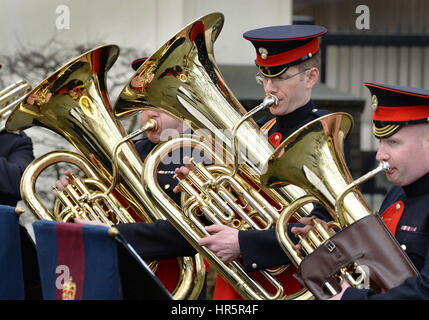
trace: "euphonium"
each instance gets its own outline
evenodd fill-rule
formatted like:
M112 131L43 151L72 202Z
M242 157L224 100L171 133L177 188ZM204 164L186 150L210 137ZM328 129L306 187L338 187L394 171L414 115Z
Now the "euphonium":
M105 80L107 72L116 60L120 49L112 44L91 50L72 60L43 81L13 110L6 124L7 130L12 131L22 130L37 125L54 131L71 143L80 153L61 151L48 154L30 164L24 173L21 183L21 194L24 201L38 219L68 221L75 218L101 221L111 223L143 221L151 222L155 219L165 219L157 207L153 205L141 183L144 165L134 146L125 135L125 130L112 115ZM73 198L77 201L72 202L61 193L61 202L66 208L60 213L51 214L39 200L35 192L35 180L44 168L56 162L69 162L81 168L88 175L85 180L76 179L80 193ZM205 273L202 259L197 255L192 258L179 258L181 277L177 286L172 294L175 299L194 299L198 297L204 282ZM116 197L119 194L129 208L124 208ZM134 211L135 217L128 213L128 209ZM78 190L69 188L70 194ZM102 211L106 206L108 211ZM83 209L79 208L79 202Z
M25 80L21 80L12 84L0 91L0 131L4 130L6 121L11 112L16 105L20 103L26 94L31 90L31 86Z
M381 172L389 169L389 163L381 162L378 167L356 180L353 179L347 167L343 152L343 145L353 126L353 119L348 113L334 113L315 120L305 125L288 137L276 150L270 158L266 167L266 172L261 177L261 182L270 187L277 187L290 183L302 187L308 194L292 203L280 216L276 229L279 242L290 259L298 268L299 274L301 265L308 259L313 259L316 253L322 249L332 253L332 260L337 259L335 269L320 282L317 297L328 297L339 292L340 288L338 281L346 280L353 286L359 287L366 285L378 290L388 288L389 284L368 265L360 265L357 261L374 248L357 248L359 255L355 255L353 260L346 263L340 264L340 257L345 256L347 252L339 250L333 239L344 231L350 232L352 226L369 218L375 220L368 220L381 225L376 234L365 235L378 240L378 242L388 244L390 248L379 248L375 255L379 257L393 255L396 251L398 258L394 266L386 265L384 271L386 280L388 271L398 284L407 277L413 275L415 269L386 227L382 223L380 218L371 211L358 188L360 184ZM286 226L296 210L301 206L311 202L317 202L326 208L334 220L326 225L318 221L314 221L314 228L305 236L298 235L301 250L297 250L286 231ZM341 230L333 236L332 227ZM322 270L326 266L316 265L314 269ZM401 272L399 266L403 266L409 273ZM351 242L358 243L355 237Z
M293 186L284 188L275 192L261 185L259 179L261 166L272 153L274 149L260 131L253 119L242 121L245 110L227 86L215 62L213 51L213 45L223 26L224 16L219 13L212 13L194 21L174 36L140 66L133 78L139 78L143 84L138 87L134 86L132 79L123 90L114 106L114 113L121 118L137 110L152 109L167 113L189 124L195 135L173 139L157 146L146 159L145 173L143 177L150 196L158 204L166 217L190 243L200 252L225 280L229 282L241 296L247 299L277 299L286 298L281 283L268 271L262 271L262 276L270 283L271 289L264 289L260 282L246 272L238 260L225 265L212 251L198 245L198 240L206 235L205 223L225 224L240 229L262 229L273 228L280 214L289 202L304 194L302 190ZM184 197L183 210L171 201L165 201L165 193L160 189L152 172L166 154L183 145L202 150L215 164L206 166L201 164L197 165L195 174L191 173L187 180L181 180L180 185L188 197ZM265 108L276 101L264 103ZM308 213L306 208L301 215Z

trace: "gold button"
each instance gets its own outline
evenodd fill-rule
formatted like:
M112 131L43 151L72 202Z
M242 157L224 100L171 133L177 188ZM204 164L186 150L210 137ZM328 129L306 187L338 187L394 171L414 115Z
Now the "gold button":
M280 136L279 138L279 135L275 135L275 139L276 141L279 140Z
M168 184L167 183L164 187L165 190L169 189L170 185Z
M396 208L395 206L396 210L400 210L401 209L401 205L399 204L400 203L396 204Z
M253 263L252 266L253 269L256 269L257 268L257 264L255 263Z
M402 244L401 247L403 251L406 251L406 245L404 244Z

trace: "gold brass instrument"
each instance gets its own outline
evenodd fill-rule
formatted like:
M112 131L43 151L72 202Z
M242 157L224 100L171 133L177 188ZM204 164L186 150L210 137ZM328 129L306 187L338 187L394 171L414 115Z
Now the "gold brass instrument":
M220 223L240 229L267 229L273 227L280 214L291 201L305 194L301 189L294 186L282 188L274 192L262 186L259 180L262 165L275 150L262 134L253 119L242 121L245 110L227 86L215 62L213 51L214 42L222 29L224 18L221 13L213 13L196 20L179 32L142 64L132 78L140 77L144 85L135 88L132 79L123 90L114 106L114 113L119 117L126 116L138 110L152 109L167 113L188 124L195 134L174 139L157 146L145 160L144 184L153 202L158 204L160 209L167 218L198 252L202 253L207 260L228 283L245 299L286 299L283 286L268 269L260 272L272 286L269 290L265 289L250 274L246 273L240 262L225 264L212 251L198 245L198 241L206 235L205 224ZM154 171L164 156L179 146L186 146L203 150L207 157L216 163L206 166L198 164L196 172L179 183L188 196L183 198L183 210L170 200L166 201L166 195L155 182ZM303 208L301 215L308 215L308 208ZM233 161L236 157L240 163ZM307 296L296 295L302 298Z
M0 91L0 131L3 131L5 128L5 124L8 117L15 106L20 103L26 94L31 90L31 86L27 82L23 80L19 80Z
M346 165L343 152L343 145L353 126L353 119L348 113L334 113L315 120L304 126L288 137L276 150L268 161L266 171L261 178L261 182L270 187L278 187L284 184L293 183L303 188L309 194L292 203L280 216L276 229L279 242L291 261L298 267L304 259L323 244L328 244L332 235L331 228L335 227L341 230L368 216L373 215L357 186L379 173L389 169L389 164L384 162L375 169L358 179L354 181ZM294 213L299 207L311 202L318 202L329 211L334 221L326 225L314 220L314 228L305 236L298 235L301 248L299 252L287 234L286 227ZM361 286L365 282L369 282L370 275L365 273L363 267L352 262L349 265L342 267L336 276L339 281L347 280L352 286ZM323 289L331 295L339 293L334 288L332 283L326 282Z
M10 131L22 130L34 126L40 126L54 131L72 144L80 154L64 151L59 151L48 154L30 164L24 173L21 184L21 194L24 201L38 219L68 221L77 218L113 223L141 221L149 223L156 219L165 219L159 210L152 204L141 183L144 164L119 121L113 117L108 97L105 79L108 71L116 60L120 49L112 44L91 50L72 60L43 81L11 112L5 127ZM76 179L79 190L71 186L65 191L74 196L74 202L59 192L62 205L66 207L63 211L51 214L39 200L35 192L35 182L41 171L56 162L67 162L76 165L86 173L87 178L83 180ZM178 258L181 277L172 295L176 299L197 299L204 282L205 272L202 258L197 255L193 257ZM125 201L127 207L121 206L118 196ZM127 213L131 209L136 216ZM84 208L79 210L78 203ZM106 212L101 210L107 206Z

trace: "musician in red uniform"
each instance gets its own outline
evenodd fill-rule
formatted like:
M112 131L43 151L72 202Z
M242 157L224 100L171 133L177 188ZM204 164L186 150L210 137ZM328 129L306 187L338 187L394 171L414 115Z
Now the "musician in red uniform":
M331 299L356 300L406 300L429 299L429 284L428 280L429 272L429 180L429 91L420 89L382 84L365 83L372 95L373 107L373 133L380 143L376 157L378 161L387 161L392 168L386 173L387 180L394 185L388 191L379 211L384 222L407 254L419 272L418 276L409 278L400 285L389 290L383 294L378 294L370 289L361 289L351 288L345 283L343 287L343 291Z
M293 132L309 122L331 112L317 109L311 98L312 90L318 79L319 75L321 56L318 38L327 32L324 27L312 25L287 25L262 28L249 31L243 34L244 38L250 41L256 50L256 65L258 72L255 78L259 84L263 85L265 93L276 95L279 100L279 104L270 108L271 116L263 119L258 123L270 142L276 147ZM209 247L223 262L230 262L238 258L242 258L246 271L250 272L290 264L289 259L278 243L274 229L266 230L239 230L223 225L213 225L206 228L211 235L200 240L199 245ZM214 295L214 299L242 299L224 280L218 278ZM300 286L298 282L291 278L295 268L290 268L278 279L283 282L288 281L286 288L287 294L296 292ZM332 219L324 208L317 206L311 213L323 220ZM345 145L345 153L347 164L351 169L351 160L348 141ZM187 174L187 168L181 168L179 173Z
M177 264L176 257L191 256L195 255L197 252L173 226L168 220L156 220L152 223L123 223L115 226L133 247L143 260L161 260L157 268L156 274L167 289L172 292L177 282L178 276L180 270L176 268ZM184 123L164 113L151 110L147 110L141 112L141 124L143 125L150 119L156 120L158 126L156 130L149 130L145 132L146 137L138 141L134 141L136 149L143 161L157 144L168 139L169 136L176 136L185 132L187 129ZM172 191L177 184L177 180L173 178L176 169L182 165L183 154L182 156L173 157L179 161L168 163L161 162L158 168L157 176L158 182L167 195L180 206L180 194ZM72 181L73 170L67 170L64 175L56 183L56 187L61 190ZM143 58L133 61L132 68L136 71L147 58ZM137 87L142 84L138 76L136 77L132 79L131 85ZM205 284L199 298L206 299L206 286ZM76 222L83 223L87 223L84 221L76 220ZM206 271L208 271L208 265L206 265Z

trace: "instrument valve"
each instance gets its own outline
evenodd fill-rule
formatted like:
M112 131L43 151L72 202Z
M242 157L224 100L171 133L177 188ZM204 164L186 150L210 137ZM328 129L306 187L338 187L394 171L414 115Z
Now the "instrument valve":
M314 249L311 244L307 241L306 237L304 237L300 234L299 233L296 235L299 239L299 243L302 249L303 250L304 250L307 255L314 251Z
M212 189L212 185L213 185L212 181L205 181L202 186L204 187L202 188L208 189L208 188Z

